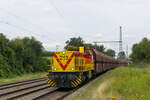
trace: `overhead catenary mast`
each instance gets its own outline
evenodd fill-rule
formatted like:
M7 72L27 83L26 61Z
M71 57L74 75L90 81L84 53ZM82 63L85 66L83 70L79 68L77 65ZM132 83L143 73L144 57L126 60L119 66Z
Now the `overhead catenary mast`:
M119 41L94 41L95 45L97 45L97 43L119 43L119 52L123 51L123 50L122 46L123 48L122 43L123 43L122 36L122 27L120 25L120 36Z
M122 27L120 25L120 34L119 47L119 51L120 53L123 49L122 48Z
M128 51L128 46L127 44L126 51L126 57L128 60L129 56Z

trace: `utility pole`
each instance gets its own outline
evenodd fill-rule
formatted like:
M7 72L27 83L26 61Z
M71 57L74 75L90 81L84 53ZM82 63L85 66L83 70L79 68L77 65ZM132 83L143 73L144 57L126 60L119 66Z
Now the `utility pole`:
M122 48L122 27L120 25L120 34L119 47L119 51L120 53L123 49Z
M126 51L126 55L128 61L128 46L127 44Z

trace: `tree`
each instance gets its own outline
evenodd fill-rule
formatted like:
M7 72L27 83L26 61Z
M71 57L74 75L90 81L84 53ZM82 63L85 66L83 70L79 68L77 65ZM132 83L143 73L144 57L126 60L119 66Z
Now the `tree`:
M111 49L109 49L104 53L107 55L113 57L115 57L115 51Z
M95 45L88 43L90 44L85 44L83 45L90 48L94 48L98 51L104 53L105 51L105 49L103 45Z
M4 56L8 55L6 53L9 41L1 32L0 34L0 53Z
M105 52L105 49L103 45L95 45L95 49L103 53Z
M141 42L134 44L132 48L132 52L130 56L131 60L134 62L150 62L150 42L147 38L143 38Z
M33 37L29 38L30 37L26 37L22 39L18 38L11 40L7 39L1 32L0 34L0 77L9 77L15 75L20 75L24 73L36 72L47 71L48 69L48 59L43 57L43 53L44 49L41 42L37 40Z
M42 56L44 57L48 57L53 56L53 52L49 51L43 50Z
M122 51L118 53L118 57L117 58L121 60L125 60L126 58L125 52L123 51Z
M80 37L75 38L77 37L72 37L74 38L69 38L71 39L66 41L66 46L63 48L67 49L68 46L84 46L84 40Z
M0 77L8 77L11 73L11 68L7 61L7 58L3 56L0 54Z
M108 49L106 52L105 49L104 45L94 45L90 43L85 43L83 39L80 37L75 38L77 37L72 37L74 38L70 38L70 39L66 41L66 46L63 48L67 49L68 46L84 46L90 48L94 48L98 51L104 53L109 56L114 57L115 57L115 51L111 49ZM44 53L44 55L45 55L45 54Z

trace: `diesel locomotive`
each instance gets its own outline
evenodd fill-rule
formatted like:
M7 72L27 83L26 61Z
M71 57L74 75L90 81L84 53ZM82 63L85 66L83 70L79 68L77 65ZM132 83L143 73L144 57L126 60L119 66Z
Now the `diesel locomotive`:
M123 66L127 66L129 63L129 61L118 60L108 56L94 49L90 49L86 47L80 46L82 47L69 47L64 51L56 51L53 53L53 57L50 59L51 65L50 63L50 68L47 75L47 83L52 87L72 88L74 88L78 86L84 82L90 79L95 75L103 72L110 69L123 65Z

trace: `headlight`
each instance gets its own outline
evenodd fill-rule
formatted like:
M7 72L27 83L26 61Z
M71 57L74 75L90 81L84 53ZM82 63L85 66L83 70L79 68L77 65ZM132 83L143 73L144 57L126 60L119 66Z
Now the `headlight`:
M65 52L62 53L65 54Z
M57 70L55 67L54 70Z
M74 70L74 68L71 69Z

